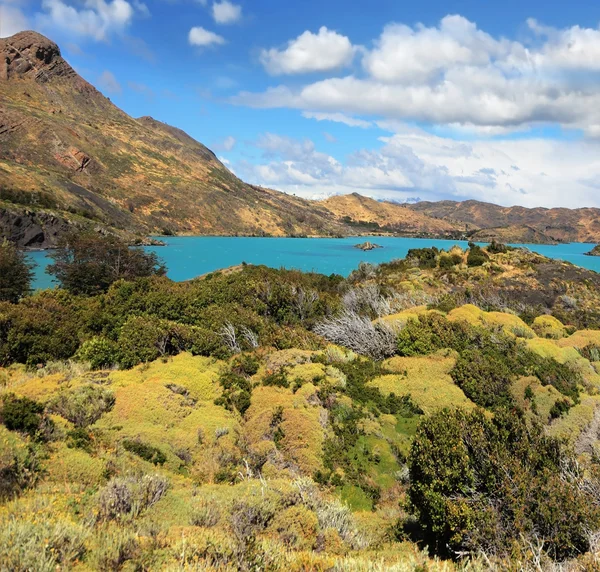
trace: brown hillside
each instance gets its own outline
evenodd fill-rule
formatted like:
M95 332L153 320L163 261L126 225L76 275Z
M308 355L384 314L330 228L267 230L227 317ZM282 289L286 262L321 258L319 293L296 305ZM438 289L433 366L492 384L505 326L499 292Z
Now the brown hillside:
M378 225L383 232L383 230L399 234L431 236L454 236L465 228L453 223L431 217L397 204L379 201L354 193L349 195L334 196L319 203L340 219L349 224L360 224L369 223Z
M600 208L586 208L574 209L558 208L548 209L544 208L504 207L488 203L471 200L462 202L447 201L433 202L423 202L410 205L411 210L450 222L468 224L469 230L516 226L523 226L531 228L547 236L556 241L569 242L600 242Z

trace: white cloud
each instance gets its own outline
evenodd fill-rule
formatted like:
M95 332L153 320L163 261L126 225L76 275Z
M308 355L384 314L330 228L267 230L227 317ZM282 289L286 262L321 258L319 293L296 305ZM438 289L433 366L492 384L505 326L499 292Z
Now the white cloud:
M336 137L328 132L323 132L323 136L327 142L332 143L337 143L337 141L338 141Z
M212 14L216 23L221 24L230 24L238 22L242 16L242 7L226 0L221 0L223 1L213 3L212 8Z
M241 175L250 182L311 198L330 196L334 194L356 192L377 198L402 201L418 196L425 200L448 198L462 200L474 198L505 205L578 207L583 205L600 207L600 144L594 141L555 141L542 139L466 142L437 136L420 129L397 123L393 134L381 138L382 145L379 149L361 150L349 156L342 162L317 150L312 141L292 139L273 134L264 134L254 145L264 153L258 164L241 163L236 166Z
M221 36L213 32L198 26L191 28L188 36L188 40L191 45L203 47L207 47L213 45L221 45L225 43L225 39Z
M494 37L461 16L445 16L436 27L387 25L371 50L363 50L362 72L342 77L331 77L299 87L283 85L272 87L261 93L240 93L232 99L233 103L265 108L278 107L298 108L310 113L374 116L378 118L420 122L468 130L472 133L489 135L527 129L537 124L558 124L566 128L581 129L591 136L600 136L600 83L596 80L600 67L600 29L573 27L562 30L541 26L535 21L528 21L528 36L521 42ZM354 50L348 38L326 31L323 38L333 34L340 40L340 50L329 49L313 35L307 32L289 44L288 49L263 51L262 62L270 73L279 74L331 69L349 61Z
M342 113L328 113L306 111L302 113L303 117L310 119L314 119L318 121L328 121L341 123L351 127L369 128L373 126L372 122L349 116Z
M105 70L98 79L98 85L100 89L108 93L113 94L121 94L122 90L121 86L116 78L112 72Z
M274 48L268 50L262 49L259 59L269 74L276 75L296 74L311 72L322 72L332 70L346 66L350 64L356 51L347 37L330 30L323 26L316 35L307 30L295 39L288 42L287 47L282 50Z
M82 8L72 6L60 0L42 0L42 8L44 12L36 14L36 19L40 28L56 28L63 29L81 36L87 36L99 41L106 40L112 32L122 33L132 22L135 12L133 6L125 0L112 0L108 2L104 0L84 0Z
M2 3L0 3L0 38L11 36L18 32L28 29L29 25L27 18L19 8Z

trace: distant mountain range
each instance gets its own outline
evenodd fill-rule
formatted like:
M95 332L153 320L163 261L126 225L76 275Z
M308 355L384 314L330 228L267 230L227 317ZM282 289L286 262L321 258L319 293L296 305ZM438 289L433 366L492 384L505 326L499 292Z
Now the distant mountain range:
M24 247L51 247L60 235L72 228L91 228L103 232L117 232L132 240L152 234L331 236L389 233L407 236L489 239L493 238L513 242L540 242L573 241L600 242L600 209L542 209L506 208L475 201L403 204L377 201L355 194L315 202L245 183L228 170L210 150L184 132L149 117L135 119L127 115L72 69L54 42L35 32L22 32L0 41L0 235Z

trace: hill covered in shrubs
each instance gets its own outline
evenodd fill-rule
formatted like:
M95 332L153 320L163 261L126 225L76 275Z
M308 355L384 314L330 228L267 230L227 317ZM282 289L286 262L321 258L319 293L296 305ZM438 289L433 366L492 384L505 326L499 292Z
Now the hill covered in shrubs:
M598 471L598 433L600 429L600 276L523 250L493 244L485 248L412 250L405 259L378 266L362 265L348 278L245 266L178 284L159 274L112 282L103 292L84 295L59 288L0 303L0 562L10 570L484 570L597 569L600 522L600 475Z

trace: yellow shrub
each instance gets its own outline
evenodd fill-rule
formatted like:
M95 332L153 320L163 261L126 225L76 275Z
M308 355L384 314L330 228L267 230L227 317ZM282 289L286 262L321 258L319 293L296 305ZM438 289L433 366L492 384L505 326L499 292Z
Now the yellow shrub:
M557 318L547 315L543 315L535 318L532 327L536 334L540 337L554 339L560 339L566 336L566 328Z
M395 357L385 361L385 366L392 371L400 373L382 376L370 382L387 394L393 392L399 395L409 393L413 399L426 413L430 413L440 408L453 406L470 408L475 406L454 383L449 374L455 363L455 359L437 354L431 356L421 357Z
M105 467L104 463L101 458L93 457L81 449L68 448L65 443L59 443L45 464L45 468L47 471L47 481L54 482L60 484L74 483L90 487L98 484L104 481L103 474Z
M269 527L270 531L275 534L289 547L296 550L311 550L316 543L318 530L318 520L316 514L305 507L301 505L296 505L277 513L274 518Z

